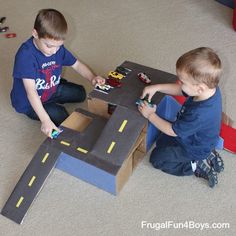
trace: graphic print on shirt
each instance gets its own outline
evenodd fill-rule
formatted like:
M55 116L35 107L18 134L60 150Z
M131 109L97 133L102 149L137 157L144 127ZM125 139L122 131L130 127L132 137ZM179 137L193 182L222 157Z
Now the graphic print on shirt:
M58 76L54 75L59 73L54 73L55 70L61 66L57 65L55 61L51 61L47 63L45 63L42 65L42 69L39 70L40 75L41 73L41 78L37 78L36 81L36 89L39 90L43 90L41 97L41 101L44 102L46 101L55 93L57 85L59 84L60 80L60 76L56 77Z
M176 120L180 119L180 118L183 114L184 113L186 108L185 105L186 104L183 104L180 110L177 114L177 119Z

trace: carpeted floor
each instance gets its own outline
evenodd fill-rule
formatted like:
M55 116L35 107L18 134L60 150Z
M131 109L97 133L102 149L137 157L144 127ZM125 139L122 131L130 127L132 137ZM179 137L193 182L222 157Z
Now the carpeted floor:
M56 8L64 14L69 24L69 34L65 45L76 55L97 73L103 75L124 61L128 60L175 74L175 63L178 57L188 50L201 46L209 46L216 50L222 59L224 67L224 74L220 83L222 89L224 110L232 119L236 121L236 101L235 97L236 85L235 79L236 75L235 63L236 59L236 34L231 27L232 13L231 9L212 0L104 0L51 0L1 1L0 17L5 15L7 19L4 25L9 26L11 32L17 33L17 38L7 39L0 33L0 131L0 210L4 205L16 183L45 137L40 131L40 126L39 122L32 121L14 111L10 104L9 95L12 83L12 70L16 51L20 45L24 41L31 35L34 19L39 9L44 8ZM219 177L219 184L211 190L203 180L192 177L180 177L170 176L152 168L148 161L148 155L135 171L120 194L116 197L56 169L49 177L44 187L30 209L22 225L18 225L4 217L0 215L0 235L7 236L26 236L31 235L38 236L45 235L50 236L83 235L153 235L184 236L193 235L216 236L220 235L231 236L236 235L236 227L235 223L236 213L236 179L234 175L236 167L236 156L226 151L221 151L225 164L225 170ZM90 85L74 73L71 69L67 68L64 72L65 77L74 81L78 81L86 86L88 92L92 89ZM230 228L212 229L205 229L201 230L200 226L219 222L218 228L225 226L219 223L230 223ZM67 106L71 112L78 106L86 107L86 103ZM161 223L164 228L157 230Z

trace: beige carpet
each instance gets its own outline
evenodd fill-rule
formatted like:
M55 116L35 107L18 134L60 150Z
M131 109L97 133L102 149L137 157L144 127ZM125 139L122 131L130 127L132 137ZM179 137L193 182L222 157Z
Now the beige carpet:
M12 83L12 70L15 53L20 44L30 36L35 16L39 9L52 7L62 11L68 20L70 33L65 44L72 52L89 65L97 73L104 75L125 60L128 60L173 73L175 73L175 62L181 54L191 49L201 46L208 46L213 48L219 53L224 65L224 75L221 82L224 106L224 111L236 121L236 101L235 97L236 85L235 79L236 75L236 35L231 26L232 10L212 0L67 0L33 0L19 1L15 0L5 1L1 0L0 16L6 16L8 21L4 24L9 26L11 31L17 33L17 38L11 39L5 39L3 34L0 34L0 131L0 208L3 207L18 180L38 148L46 137L40 132L40 124L16 113L10 105L9 95ZM225 164L225 170L219 177L219 183L216 188L210 189L203 180L192 177L176 177L165 174L151 167L147 157L138 167L127 183L119 196L115 197L99 189L58 170L53 171L46 184L28 212L24 222L20 226L0 215L0 235L9 236L47 235L51 236L92 235L158 235L179 236L198 235L215 236L220 235L231 236L236 235L236 180L235 176L236 162L236 156L226 151L221 151ZM157 230L158 224L167 222L172 223L193 223L196 229L179 229L172 226L168 228ZM230 223L230 229L208 229L200 230L199 224L225 223ZM65 76L76 82L78 76L70 69L66 69ZM142 227L142 221L150 222L153 228ZM87 83L83 82L89 92L91 88ZM69 108L71 112L77 105L70 105Z

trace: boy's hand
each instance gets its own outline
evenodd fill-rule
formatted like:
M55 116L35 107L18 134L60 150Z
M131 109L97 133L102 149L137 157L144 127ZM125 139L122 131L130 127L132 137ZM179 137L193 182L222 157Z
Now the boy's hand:
M105 82L106 80L100 76L95 76L91 81L92 85L95 86L96 84L101 85L105 84Z
M148 119L149 119L150 115L156 112L156 105L153 105L153 107L150 107L148 103L145 101L141 103L138 107L138 109L143 116Z
M49 119L50 120L47 120L41 123L41 130L44 134L50 138L52 138L51 134L52 134L53 129L59 132L60 132L60 129L57 128L53 122Z
M155 85L151 85L146 87L145 87L140 98L143 99L146 95L150 95L148 96L148 100L150 103L153 96L157 91L157 90Z

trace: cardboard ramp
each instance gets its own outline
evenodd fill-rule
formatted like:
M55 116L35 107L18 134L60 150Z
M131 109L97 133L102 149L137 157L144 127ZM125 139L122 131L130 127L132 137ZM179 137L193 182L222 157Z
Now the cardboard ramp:
M35 198L41 189L46 179L55 165L57 161L59 155L58 151L52 148L47 145L43 144L39 149L28 166L15 187L13 191L2 210L1 214L19 224L22 224L23 219Z

